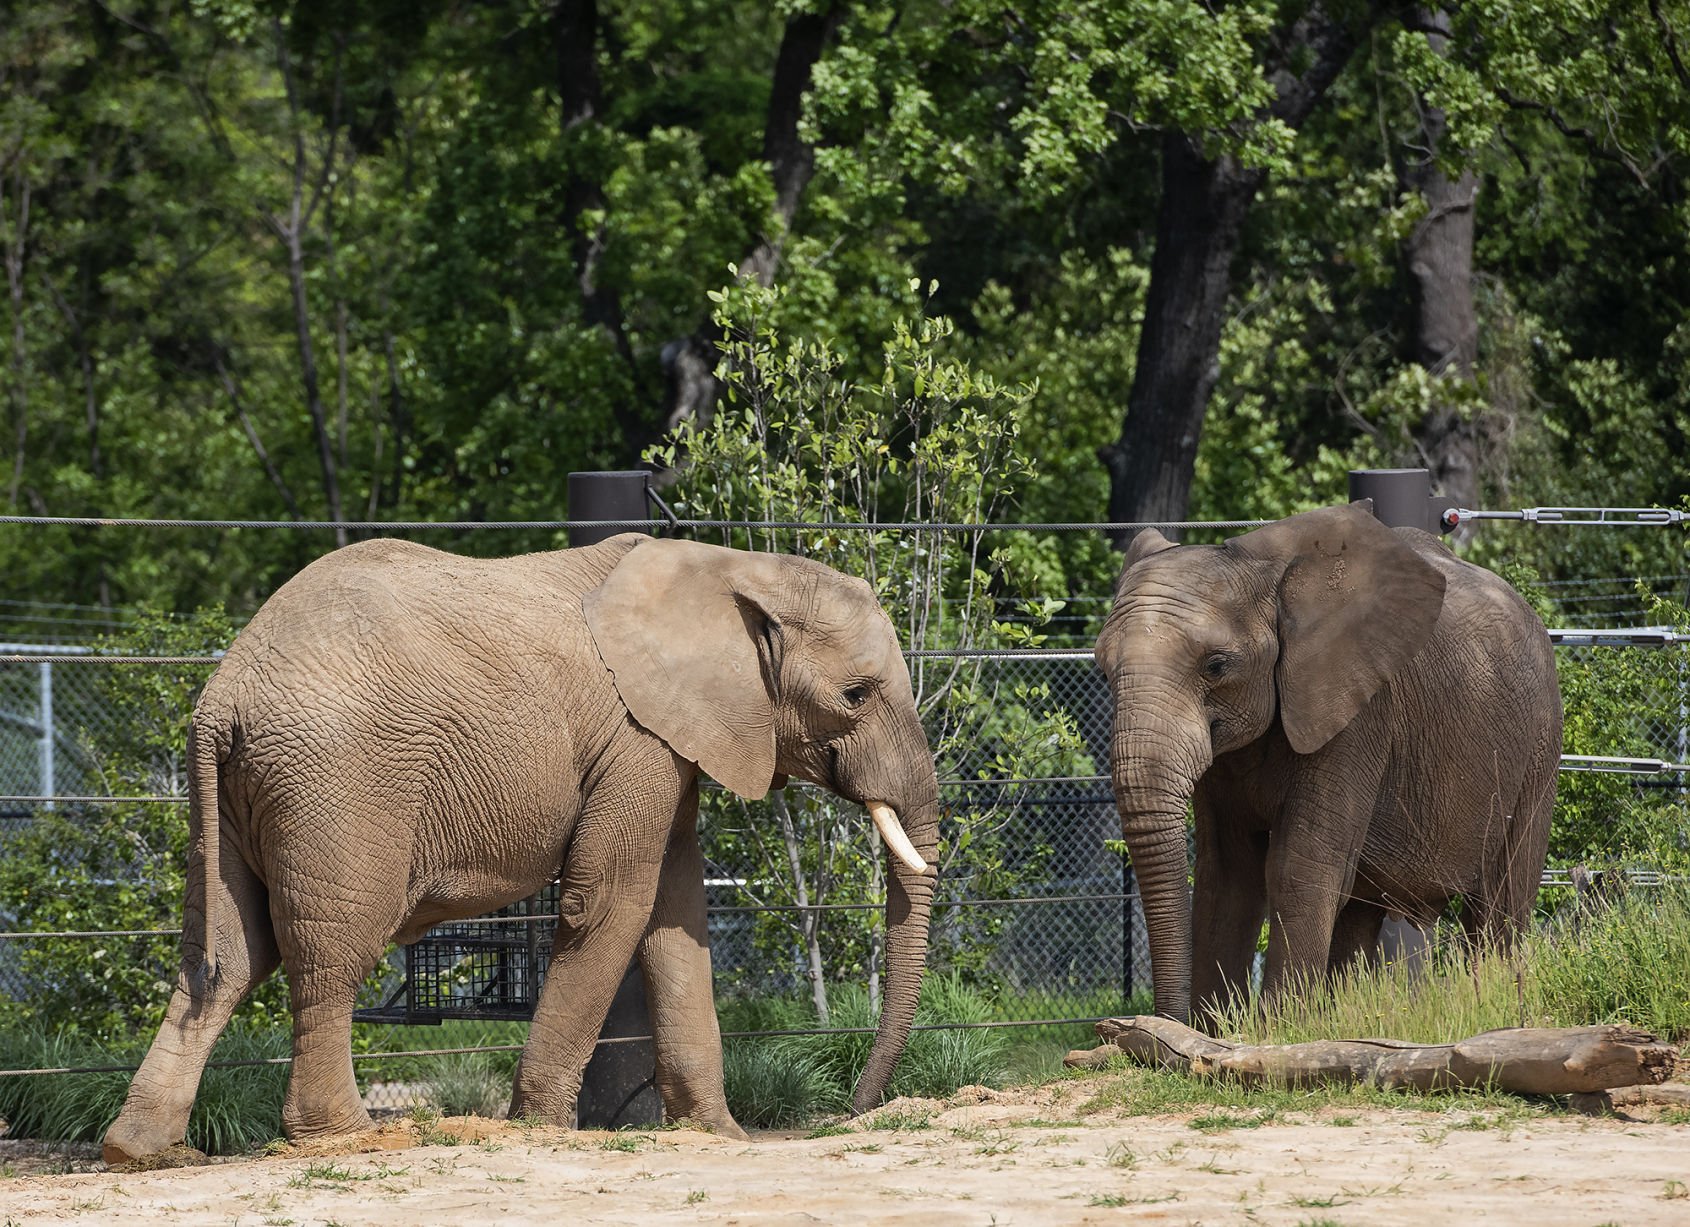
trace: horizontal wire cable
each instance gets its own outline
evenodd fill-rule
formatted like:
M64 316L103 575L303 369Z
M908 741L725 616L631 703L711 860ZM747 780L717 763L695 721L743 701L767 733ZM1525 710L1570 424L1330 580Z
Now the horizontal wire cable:
M1083 1017L955 1023L914 1024L911 1031L953 1031L1045 1026L1094 1024L1110 1016ZM352 1061L374 1061L493 1052L521 1052L524 1044L493 1045L358 1053L352 1053ZM799 1028L763 1031L733 1031L720 1033L722 1039L742 1039L829 1036L833 1035L876 1034L875 1027ZM129 1064L0 1070L0 1078L46 1075L111 1073L133 1073L140 1067ZM209 1061L204 1068L242 1068L292 1064L292 1057L274 1057ZM596 1045L652 1042L650 1034L618 1037L601 1037Z
M0 515L0 525L39 527L234 528L383 531L514 529L519 530L554 530L576 528L618 528L633 531L663 529L722 529L832 532L849 531L956 532L1030 531L1034 532L1107 531L1160 529L1249 528L1275 522L1270 520L1182 520L1118 522L995 522L991 523L910 521L889 522L720 519L603 519L503 521L373 521L148 518L144 517L69 517Z

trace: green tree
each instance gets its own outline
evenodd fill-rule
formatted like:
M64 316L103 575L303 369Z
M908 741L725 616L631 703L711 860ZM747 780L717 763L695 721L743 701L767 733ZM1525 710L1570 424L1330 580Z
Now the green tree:
M989 525L1033 467L1015 443L1033 389L1003 385L944 351L954 326L942 316L896 322L884 344L878 379L857 381L828 341L784 329L788 293L744 279L717 293L724 400L709 421L689 423L651 457L681 473L672 493L677 511L694 518L753 521L752 527L721 529L724 544L802 554L869 581L908 649L967 649L1039 642L1037 627L998 618L999 598L1015 589L1021 571L1015 545L994 545L984 526L937 534L852 526L913 521ZM823 904L864 904L879 896L881 863L859 817L819 790L792 788L756 804L716 793L705 804L712 856L756 866L740 886L756 902L810 909ZM1071 718L1051 705L1048 689L995 687L978 658L916 656L910 675L941 775L1020 776L1089 771ZM819 1018L828 1018L827 979L861 973L876 986L880 932L854 923L824 928L819 910L800 910L790 922L782 912L764 913L755 938L771 959L797 947ZM1019 874L1037 872L1038 851L1019 863L1008 859L1012 807L993 805L957 813L942 838L941 871L958 891L1003 888ZM756 528L755 521L839 524L837 528ZM978 963L991 949L984 939L960 958ZM1038 610L1045 617L1061 606L1047 601Z

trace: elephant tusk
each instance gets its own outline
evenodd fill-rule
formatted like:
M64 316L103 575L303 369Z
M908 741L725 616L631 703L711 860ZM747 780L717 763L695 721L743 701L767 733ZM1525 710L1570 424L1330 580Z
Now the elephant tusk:
M927 874L930 867L916 850L903 829L896 812L884 802L870 801L866 806L878 832L890 850L909 868L916 874Z

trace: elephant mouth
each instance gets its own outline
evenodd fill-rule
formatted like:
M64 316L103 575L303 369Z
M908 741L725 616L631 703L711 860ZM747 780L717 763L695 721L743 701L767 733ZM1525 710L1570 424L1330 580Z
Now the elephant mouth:
M929 874L933 869L916 850L906 833L894 809L883 801L870 800L865 804L878 833L890 851L908 868L917 875Z

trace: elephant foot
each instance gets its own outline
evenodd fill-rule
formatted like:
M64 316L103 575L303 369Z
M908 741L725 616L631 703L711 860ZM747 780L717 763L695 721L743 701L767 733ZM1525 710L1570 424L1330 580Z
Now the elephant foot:
M124 1114L119 1116L108 1130L102 1142L102 1158L109 1167L135 1163L170 1150L182 1143L181 1131L161 1130Z
M676 1123L681 1126L699 1129L719 1136L741 1141L749 1141L750 1137L746 1132L730 1115L724 1113L717 1117L707 1119L696 1115L678 1118Z
M350 1106L331 1112L307 1114L293 1114L283 1111L283 1129L286 1136L293 1141L338 1136L367 1131L376 1127L360 1101L355 1108Z
M507 1119L568 1129L576 1128L576 1104L574 1098L554 1094L525 1091L519 1080L513 1088L513 1095L507 1114Z

